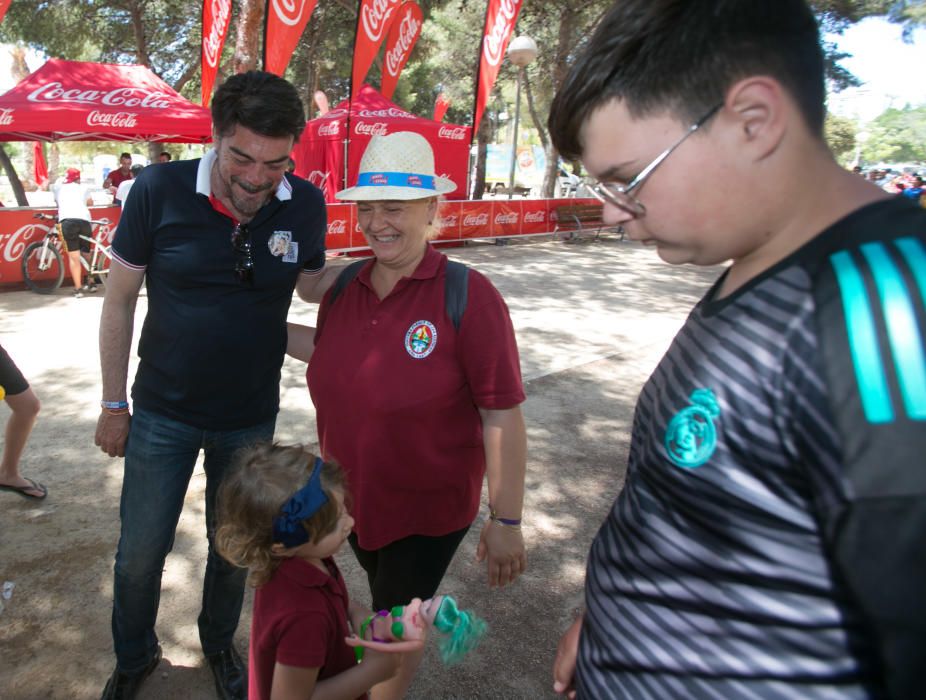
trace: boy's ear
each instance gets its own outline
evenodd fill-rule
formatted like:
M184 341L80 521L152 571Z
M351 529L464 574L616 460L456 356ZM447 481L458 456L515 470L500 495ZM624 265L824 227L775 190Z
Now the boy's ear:
M757 160L767 157L779 148L787 131L789 120L801 115L778 81L768 76L751 76L736 83L728 90L725 105L727 113L734 121L737 131L739 146L748 157Z
M285 547L282 543L274 543L271 547L271 552L272 556L280 558L291 558L294 554L293 550Z

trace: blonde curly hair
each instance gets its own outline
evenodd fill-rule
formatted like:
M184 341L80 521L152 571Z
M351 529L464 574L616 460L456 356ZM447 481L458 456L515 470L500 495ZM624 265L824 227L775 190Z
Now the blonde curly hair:
M241 450L235 457L235 464L220 486L217 498L217 526L215 545L218 553L231 563L249 569L248 582L255 588L269 581L282 560L272 553L274 518L279 515L284 504L307 483L315 463L315 455L303 447L264 443ZM332 491L345 492L343 472L336 463L324 462L321 469L321 485L329 501L303 523L311 541L316 542L334 530L340 516Z

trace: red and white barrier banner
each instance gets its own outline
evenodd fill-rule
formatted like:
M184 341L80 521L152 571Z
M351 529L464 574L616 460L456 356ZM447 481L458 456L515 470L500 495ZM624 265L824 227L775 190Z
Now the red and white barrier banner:
M358 15L353 58L351 95L357 94L389 29L401 0L361 0Z
M0 22L1 22L7 11L11 3L11 0L0 0Z
M423 14L421 8L414 0L410 0L400 7L390 29L386 44L381 90L381 94L388 99L392 98L398 80L421 33L423 22Z
M477 239L549 234L556 230L556 210L560 205L593 204L598 200L572 198L568 199L537 200L527 199L444 201L440 203L435 223L439 232L436 240L440 242L460 242L470 239ZM35 219L34 214L40 211L54 216L55 209L15 208L0 208L0 286L22 283L21 260L25 247L33 241L41 240L48 229L48 222ZM327 204L326 250L331 253L342 251L368 249L367 242L359 227L354 203ZM121 211L120 207L100 207L91 209L92 219L106 221L100 231L101 240L109 244L115 231Z
M202 74L201 103L204 107L209 105L223 47L226 37L230 21L232 0L204 0L202 15Z
M450 99L441 91L436 98L434 107L433 120L438 122L443 121L445 115L451 104Z
M477 89L472 132L475 138L486 104L487 104L496 80L522 4L522 0L490 0L487 9L477 77Z
M294 50L317 3L317 0L268 0L265 26L264 57L264 70L282 76L290 60Z

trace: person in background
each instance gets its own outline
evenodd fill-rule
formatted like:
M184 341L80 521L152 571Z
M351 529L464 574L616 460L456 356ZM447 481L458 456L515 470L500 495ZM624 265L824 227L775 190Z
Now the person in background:
M135 178L141 173L145 166L140 164L136 164L131 167L132 178L121 182L118 187L114 198L114 202L119 202L121 207L124 208L126 199L130 190L135 182Z
M353 650L345 641L353 629L358 631L370 612L349 599L344 580L333 557L349 536L353 522L345 504L347 495L342 470L335 464L323 461L301 447L264 444L239 452L235 466L219 490L216 546L219 552L236 565L249 568L249 582L256 587L249 648L249 700L279 700L315 697L348 700L364 696L374 685L394 676L402 659L402 653L371 653L358 664Z
M132 178L131 168L132 164L132 156L129 152L124 152L120 155L119 166L116 170L110 172L104 180L103 184L103 188L109 190L114 196L120 183ZM114 200L114 204L120 204L120 202Z
M564 158L579 157L592 178L606 224L624 226L628 238L649 244L670 264L726 265L719 278L691 313L638 396L624 486L592 543L586 571L586 609L561 639L553 673L555 691L584 698L782 698L922 698L926 650L926 277L926 212L903 197L891 197L835 162L824 138L825 102L824 57L814 10L803 0L675 0L621 0L606 13L574 62L551 106L550 139Z
M923 198L923 182L922 177L918 176L913 176L909 187L906 188L901 194L905 197L912 200L917 203L921 202Z
M89 250L89 244L81 239L80 236L90 237L92 233L91 216L88 206L93 204L92 197L89 193L87 187L81 184L81 171L76 168L68 168L64 177L64 182L55 188L54 195L58 210L58 218L67 253L69 271L74 287L73 297L82 298L84 294L97 292L92 279L88 277L87 282L82 282L83 272L81 261L81 255Z
M476 271L464 268L467 304L457 329L446 311L445 296L449 259L430 245L440 195L457 189L453 182L436 174L432 149L425 138L408 131L372 137L361 160L357 185L337 193L338 200L357 202L358 223L374 255L333 299L327 294L318 313L318 330L290 324L288 354L308 362L307 383L316 410L320 449L325 459L337 461L348 475L355 523L349 542L369 581L373 610L386 610L414 599L432 599L463 538L478 516L484 477L488 482L489 515L480 531L477 559L485 562L489 587L511 585L526 569L525 546L520 528L526 464L526 433L520 405L525 400L514 330L504 300L489 280ZM382 698L402 698L413 678L424 652L410 652L398 675L377 689Z
M286 318L295 289L302 298L319 300L330 279L325 270L326 211L322 192L305 181L284 174L290 151L305 127L304 108L292 84L271 73L252 71L229 77L216 92L211 105L214 148L200 158L145 169L133 186L112 243L113 258L100 323L100 351L103 394L95 441L106 454L125 457L120 513L121 529L114 567L113 636L117 663L103 693L103 698L131 698L160 661L162 651L155 630L162 574L197 458L204 451L206 536L209 544L198 625L201 648L211 669L219 698L244 698L247 690L246 668L233 644L243 599L246 572L228 563L214 551L215 496L236 450L272 439L279 406L279 381L287 341ZM130 414L126 383L137 299L142 282L147 288L147 312L138 345L139 364L132 392L134 413Z
M41 500L47 496L47 488L34 480L22 476L19 471L19 462L41 407L37 397L21 372L7 352L0 345L0 395L12 412L6 424L2 454L0 461L0 490L14 492L28 499Z
M172 161L172 156L170 152L166 151L163 151L159 154L158 159L159 163L164 163Z

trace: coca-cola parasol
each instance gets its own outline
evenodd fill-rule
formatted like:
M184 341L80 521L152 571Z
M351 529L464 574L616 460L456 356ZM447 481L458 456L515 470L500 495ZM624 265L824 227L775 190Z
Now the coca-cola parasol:
M49 59L45 64L0 97L0 141L145 141L191 143L204 143L211 140L211 118L209 110L185 99L145 66L104 64Z
M304 132L293 153L296 164L295 173L324 190L327 202L335 202L334 193L355 184L360 161L367 144L373 135L383 135L400 131L411 131L423 135L429 142L434 152L436 172L457 184L457 190L446 195L446 199L461 199L466 197L467 174L470 140L470 127L441 123L411 114L385 98L371 86L365 84L350 104L350 118L348 119L348 101L343 101L321 117L308 121ZM345 179L345 144L348 152Z

